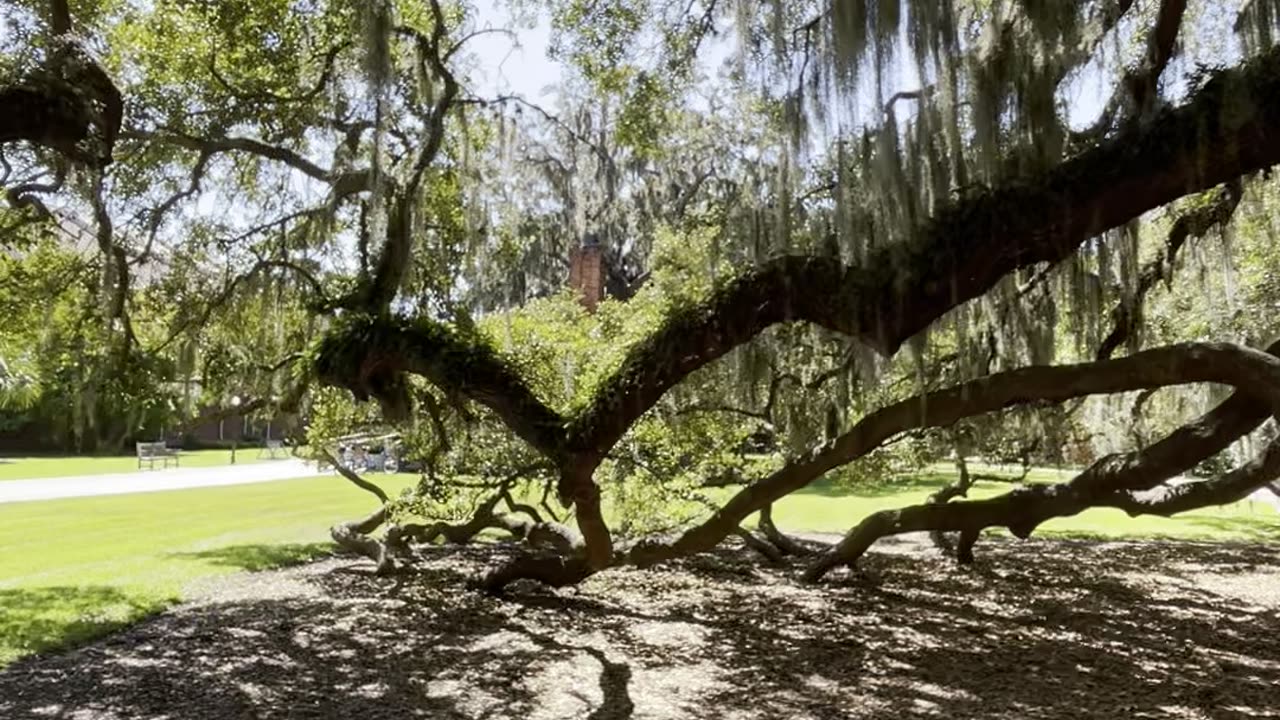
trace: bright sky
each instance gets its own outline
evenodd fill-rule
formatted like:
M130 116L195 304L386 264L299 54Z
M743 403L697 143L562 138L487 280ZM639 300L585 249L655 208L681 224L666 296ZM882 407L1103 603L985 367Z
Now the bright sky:
M518 94L533 102L552 104L550 95L546 92L549 87L559 82L564 69L562 64L549 58L547 53L550 40L549 19L541 13L535 24L523 23L514 18L502 0L477 0L478 28L511 28L516 38L506 33L486 33L467 42L466 49L480 61L478 72L470 77L472 86L479 95Z
M506 29L510 31L481 34L467 42L466 49L480 64L468 77L469 86L480 96L489 97L504 94L516 94L552 110L557 103L552 89L560 80L565 70L563 64L548 57L550 30L548 16L540 11L537 18L515 17L504 0L476 0L477 29ZM1085 126L1097 117L1111 89L1111 80L1095 70L1085 72L1066 88L1069 120L1076 127ZM706 54L716 56L706 60L708 67L719 64L733 51L731 41L721 40ZM901 87L888 91L913 90L920 85L913 66L905 62L900 78Z

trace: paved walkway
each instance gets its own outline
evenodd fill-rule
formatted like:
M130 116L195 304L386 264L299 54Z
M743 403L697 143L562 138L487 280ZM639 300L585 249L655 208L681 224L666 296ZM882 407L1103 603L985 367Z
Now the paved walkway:
M1278 512L1280 512L1280 495L1276 494L1266 487L1253 492L1247 499L1247 501L1254 502L1258 502L1270 505Z
M5 503L148 492L154 491L260 483L321 474L313 466L297 458L231 466L168 469L138 472L54 478L4 481L0 483L0 504Z

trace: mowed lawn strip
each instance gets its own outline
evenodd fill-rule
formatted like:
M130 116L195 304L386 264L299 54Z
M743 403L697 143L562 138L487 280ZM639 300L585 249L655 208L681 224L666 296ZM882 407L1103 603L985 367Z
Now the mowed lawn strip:
M19 457L0 456L0 481L61 477L117 474L139 471L136 454L128 455L88 456L41 456ZM222 449L180 451L179 467L193 467L230 466L231 451ZM236 453L237 465L268 461L267 457L259 458L260 450L255 447L239 448ZM151 470L151 465L144 465L143 470ZM157 461L154 468L161 469L161 464ZM170 463L169 468L175 467Z
M373 497L334 475L250 485L0 505L0 619L0 666L29 653L79 644L175 603L193 582L243 570L261 570L303 561L330 552L327 528L338 521L361 517L375 509ZM1094 510L1045 524L1040 535L1118 538L1166 538L1231 541L1280 540L1280 516L1267 504L1242 502L1173 518L1130 518L1120 511ZM955 475L936 465L927 471L856 489L822 481L775 504L775 522L788 531L839 533L872 512L918 503ZM416 475L369 475L392 495L416 482ZM973 498L989 497L1015 487L1009 482L980 481L969 494ZM1049 470L1032 473L1031 481L1062 480L1068 475Z

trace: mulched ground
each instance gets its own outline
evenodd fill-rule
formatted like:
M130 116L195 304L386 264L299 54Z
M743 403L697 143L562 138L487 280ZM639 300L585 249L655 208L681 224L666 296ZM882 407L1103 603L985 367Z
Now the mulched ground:
M1280 545L1174 543L986 542L975 569L956 569L916 540L880 544L858 573L836 572L820 587L795 583L799 566L774 568L735 548L650 571L609 571L574 589L556 592L522 584L500 600L464 590L465 582L504 556L502 548L428 549L417 572L393 578L372 577L365 561L338 558L284 571L248 575L206 590L207 597L77 651L25 660L0 673L0 718L132 719L137 718L592 718L1071 718L1280 718Z

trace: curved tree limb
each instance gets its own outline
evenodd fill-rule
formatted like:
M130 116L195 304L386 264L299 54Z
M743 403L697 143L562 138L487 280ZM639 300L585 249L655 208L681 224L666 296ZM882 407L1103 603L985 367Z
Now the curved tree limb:
M319 449L319 455L343 477L356 486L376 496L384 506L390 502L389 496L378 486L365 480L352 470L346 467L325 448Z
M949 426L958 420L1019 404L1060 401L1092 394L1113 393L1192 382L1218 382L1248 389L1245 393L1237 392L1204 417L1136 455L1106 457L1076 479L1082 487L1106 486L1114 475L1122 471L1129 482L1154 484L1188 469L1204 458L1215 454L1262 423L1271 407L1280 408L1280 358L1255 350L1232 345L1191 343L1144 351L1119 359L1067 365L1031 367L992 375L894 403L863 417L850 431L734 495L708 519L672 540L639 542L630 550L630 562L644 566L713 548L748 515L806 485L832 469L866 455L897 434L917 428ZM952 512L942 509L961 503L929 506L932 512ZM1249 396L1251 392L1265 392L1266 402ZM1280 342L1271 348L1280 352Z
M781 532L776 526L772 518L772 504L768 504L759 510L758 528L768 541L784 553L789 555L802 556L811 554L811 550L807 547Z
M1148 515L1168 516L1214 505L1224 505L1242 500L1261 487L1267 486L1280 475L1280 442L1272 441L1263 452L1248 463L1225 474L1213 479L1160 487L1150 492L1120 491L1099 498L1094 505L1121 509L1131 516Z
M1261 166L1280 162L1280 135L1260 123L1280 120L1280 99L1266 102L1264 93L1280 92L1280 52L1279 48L1241 69L1221 73L1181 109L1166 111L1147 124L1130 126L1110 141L1065 162L1035 181L1010 184L974 198L956 201L918 231L916 240L876 252L863 268L847 267L832 259L786 256L742 275L701 306L677 315L632 351L617 373L602 384L594 405L573 421L570 432L575 450L607 448L669 388L689 373L778 322L802 320L857 337L887 355L951 308L986 291L1009 272L1039 262L1056 262L1070 255L1083 241L1191 192L1234 179ZM1243 102L1239 123L1219 121ZM1227 155L1217 159L1213 147Z
M382 502L378 509L363 519L339 524L331 527L330 534L335 543L346 549L368 557L376 563L376 572L380 575L393 572L396 567L393 555L396 547L389 532L388 542L383 542L369 536L387 520L389 498L380 487L365 480L356 473L343 465L327 449L319 448L319 454L346 479L358 487L376 496Z
M211 54L209 60L209 71L216 81L230 94L237 98L261 103L286 104L309 102L317 97L330 83L338 56L345 50L352 46L353 42L347 41L335 45L324 53L319 75L311 88L297 95L281 95L267 90L249 91L235 87L217 68L216 54Z
M438 0L430 0L432 27L429 35L407 25L395 28L397 32L413 40L420 64L443 83L443 90L431 107L424 121L426 137L413 159L408 179L395 194L388 215L385 242L376 262L372 275L354 297L341 302L345 306L376 313L386 312L399 289L411 264L410 259L415 237L415 214L420 203L419 190L428 170L437 158L443 146L446 119L455 106L460 90L459 84L448 64L448 49L443 46L448 33L444 12Z
M426 318L415 320L358 316L342 322L317 345L314 367L320 382L345 387L362 401L376 396L393 418L407 416L409 399L400 374L407 372L423 376L447 392L456 392L489 407L520 437L554 461L568 460L563 451L563 419L537 397L517 371L483 338Z
M1153 494L1139 492L1176 474L1170 466L1159 467L1152 456L1144 452L1132 453L1122 468L1106 459L1071 481L1059 484L1027 486L990 499L943 504L926 504L874 513L855 526L838 544L814 561L803 575L806 581L815 582L837 565L855 563L877 539L890 535L916 531L960 531L963 536L958 558L963 562L972 562L972 543L984 527L1007 526L1017 537L1026 538L1037 525L1051 518L1071 516L1095 506L1118 507L1133 516L1144 514L1169 515L1206 506L1233 502L1280 476L1280 443L1274 442L1256 459L1218 478L1161 489Z
M915 240L879 250L864 267L850 267L828 257L783 256L742 274L700 304L674 313L660 329L632 349L618 371L603 382L592 404L572 418L564 432L541 434L534 445L544 451L565 445L588 464L597 463L628 428L676 382L776 323L804 320L856 337L887 355L954 306L983 293L1011 271L1040 262L1056 262L1070 255L1086 240L1189 193L1212 187L1280 161L1280 75L1279 48L1241 67L1220 73L1181 108L1164 112L1146 124L1130 126L1111 141L1083 153L1034 180L1011 183L978 196L956 200L918 230ZM429 364L449 388L436 338L454 332L429 320L390 319L374 342L361 344L382 363L402 369ZM508 371L461 379L459 389L480 402L507 405L505 418L523 426L541 423L548 411L538 403L507 401L515 374ZM470 342L454 338L448 352L467 354ZM340 365L331 364L333 384L344 384ZM517 405L529 416L516 419L508 410ZM514 390L523 397L530 394L526 386Z
M241 152L280 162L316 180L327 183L332 182L339 176L333 172L325 169L292 149L267 143L253 138L233 136L208 138L202 138L179 132L163 129L152 131L132 129L124 131L121 135L124 139L154 141L210 155L218 153Z

